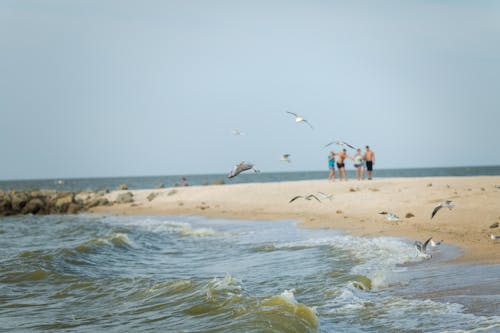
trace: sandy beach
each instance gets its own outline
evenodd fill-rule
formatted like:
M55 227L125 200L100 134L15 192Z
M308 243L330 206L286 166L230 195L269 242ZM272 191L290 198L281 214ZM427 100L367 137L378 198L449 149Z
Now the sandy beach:
M500 234L500 228L490 229L490 225L500 220L500 176L472 177L385 178L368 181L329 182L321 180L268 183L230 184L215 186L194 186L147 190L113 191L106 195L113 202L120 193L131 192L134 198L134 203L95 207L91 212L112 215L201 215L209 217L261 220L298 220L301 226L311 228L330 228L343 229L355 235L371 237L382 236L395 236L424 241L428 237L458 246L463 249L463 254L456 261L473 264L500 264L500 241L490 240L489 233ZM334 194L331 200L319 197L322 202L299 200L289 203L293 196L319 192ZM430 216L435 206L448 198L457 204L454 210L442 209L431 221ZM389 221L382 215L378 215L382 211L393 212L401 217L402 221Z

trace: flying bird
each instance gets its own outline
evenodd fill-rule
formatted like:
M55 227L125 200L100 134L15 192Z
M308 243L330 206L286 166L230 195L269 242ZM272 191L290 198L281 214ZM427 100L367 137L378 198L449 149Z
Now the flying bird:
M428 239L423 243L419 241L415 241L414 245L418 252L423 255L430 258L431 256L426 252L427 246L431 240L433 238L431 237Z
M300 198L302 198L309 201L310 200L314 199L321 203L321 201L313 194L309 194L304 196L300 195L296 196L289 201L289 203L291 203L296 200Z
M387 219L387 220L392 221L397 221L402 220L397 215L391 212L389 212L383 211L378 214L385 215Z
M232 133L233 135L238 136L245 135L245 133L241 131L237 130L233 130Z
M493 240L500 240L500 236L492 234L490 234L490 238Z
M357 148L343 141L338 140L334 142L336 143L334 144L340 145L338 146L346 147L346 146L352 149L356 149Z
M441 208L446 207L450 210L451 210L455 207L455 203L454 202L450 200L446 200L435 207L431 215L431 220Z
M295 117L295 122L300 123L298 122L303 122L308 124L311 128L311 129L315 129L313 127L307 120L300 116L295 113L287 111L285 112L292 115Z
M329 199L331 202L331 200L333 196L333 194L327 194L319 191L316 193L324 199Z
M246 162L242 161L234 167L228 175L228 178L232 178L235 177L241 173L245 171L253 169L255 173L261 172L259 170L255 169L255 166L251 163Z
M290 155L291 154L283 154L280 160L286 162L290 163L292 161L289 159Z

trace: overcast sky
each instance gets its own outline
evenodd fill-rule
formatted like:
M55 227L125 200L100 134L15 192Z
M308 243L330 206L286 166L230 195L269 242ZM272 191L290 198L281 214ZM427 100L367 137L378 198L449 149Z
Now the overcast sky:
M358 146L371 145L377 155L377 168L489 165L500 165L500 150L497 145L500 120L500 1L236 1L2 0L0 4L0 179L17 179L215 173L226 173L240 160L253 161L263 171L327 170L327 150L321 147L333 139L341 139ZM302 114L315 128L296 123L284 110ZM291 165L278 161L282 153L291 153ZM248 134L237 137L230 134L234 128Z

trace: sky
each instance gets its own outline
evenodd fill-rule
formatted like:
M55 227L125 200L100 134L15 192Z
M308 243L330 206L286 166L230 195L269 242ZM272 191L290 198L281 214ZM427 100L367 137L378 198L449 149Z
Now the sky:
M370 145L376 154L376 168L398 168L487 165L500 165L500 150L496 142L500 118L500 1L425 1L294 1L229 1L27 0L1 0L0 8L0 179L28 179L226 173L241 160L254 162L262 172L271 171L326 170L328 150L322 147L331 140L343 140L356 146ZM302 123L296 123L286 110L300 114L314 126L314 131ZM292 164L280 162L280 155L290 153ZM231 135L234 128L246 132L244 136Z

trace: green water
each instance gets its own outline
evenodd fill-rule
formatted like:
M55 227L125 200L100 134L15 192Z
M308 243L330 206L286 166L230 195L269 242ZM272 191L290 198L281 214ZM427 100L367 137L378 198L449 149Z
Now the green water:
M196 332L473 332L500 332L499 306L500 296L495 286L500 285L499 266L474 267L445 265L443 261L457 254L456 248L444 247L436 251L430 261L418 256L410 240L391 238L370 239L347 236L333 230L309 230L297 228L294 222L270 222L211 220L198 217L103 217L89 215L85 216L30 216L1 218L0 223L0 330L8 332L24 331L113 332L135 331ZM472 289L479 292L456 292Z

